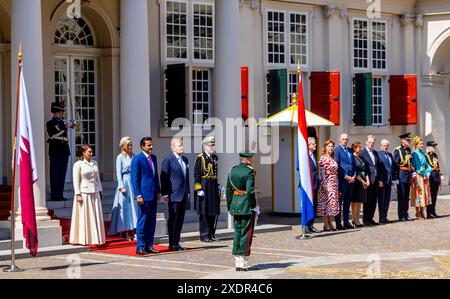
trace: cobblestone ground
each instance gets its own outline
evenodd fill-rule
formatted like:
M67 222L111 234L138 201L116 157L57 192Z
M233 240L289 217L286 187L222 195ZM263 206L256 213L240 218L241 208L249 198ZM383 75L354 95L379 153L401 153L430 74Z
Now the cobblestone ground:
M231 254L232 241L227 239L206 248L204 243L196 242L184 242L184 246L198 249L188 252L147 257L133 257L95 253L85 253L70 256L64 255L31 259L18 260L17 264L27 271L15 274L0 272L0 279L15 278L51 278L55 279L74 278L129 278L214 279L224 278L231 279L331 278L450 278L450 195L439 199L437 211L443 218L403 223L395 222L391 224L337 232L315 234L311 240L300 240L296 237L300 234L299 219L263 216L259 221L265 223L280 223L293 225L292 231L259 234L255 236L250 260L252 267L250 272L236 272ZM395 201L391 205L389 219L396 220L397 205ZM8 261L0 262L0 270L8 265ZM322 229L320 221L315 227ZM412 207L409 215L414 215Z

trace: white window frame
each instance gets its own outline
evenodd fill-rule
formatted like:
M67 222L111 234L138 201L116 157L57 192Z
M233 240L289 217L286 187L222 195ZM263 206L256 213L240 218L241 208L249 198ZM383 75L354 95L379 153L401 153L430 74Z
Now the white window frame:
M385 19L380 19L372 20L367 18L357 17L351 17L350 35L351 51L351 68L353 73L364 72L372 72L375 74L385 75L389 73L389 52L390 46L389 42L390 30L389 21ZM368 30L367 28L368 36L368 45L367 49L368 53L367 60L368 58L368 64L367 68L359 67L355 67L354 60L355 59L354 52L355 49L354 44L354 21L366 21L368 25ZM372 45L373 39L373 31L372 22L384 23L386 31L385 30L386 37L385 35L386 48L385 50L386 54L385 61L386 65L385 69L379 69L373 67L373 49Z
M189 38L191 23L190 25L189 7L189 3L184 0L167 0L163 2L162 14L160 15L164 16L163 27L164 36L163 41L163 48L164 58L167 62L184 63L188 61L190 56L190 36ZM186 47L187 53L186 58L182 58L168 57L167 52L168 45L167 42L168 35L167 32L167 2L173 2L184 3L186 6L186 42L187 40Z
M214 64L216 52L215 41L216 35L215 30L216 32L215 23L216 21L215 4L214 2L197 1L193 2L192 1L191 9L191 13L188 15L191 19L191 24L188 28L191 30L191 34L189 38L191 42L191 49L192 51L191 58L194 63L209 64ZM212 39L213 43L212 47L212 55L213 55L212 59L196 59L194 56L194 6L196 5L207 5L212 6L212 35L213 33Z
M285 10L277 8L270 7L266 7L263 11L263 23L264 21L263 30L263 47L264 53L263 53L265 69L267 70L272 69L285 68L289 71L297 71L297 61L295 64L291 64L290 60L291 56L290 31L290 18L291 14L297 14L306 15L306 64L301 64L302 71L310 71L311 51L312 48L311 43L311 37L312 33L311 18L312 11L304 9L287 9ZM285 62L283 63L269 63L268 54L268 12L273 12L284 13L285 17L284 31L285 39L284 44L285 52L284 50Z
M208 68L198 67L189 67L188 70L189 74L188 75L188 82L189 86L188 88L189 96L188 111L189 115L188 119L190 120L193 127L202 127L208 124L207 121L203 123L199 124L194 122L194 99L193 78L193 71L208 71L208 88L209 86L208 95L208 119L212 118L211 117L212 109L211 105L212 103L212 75L213 77L212 69Z

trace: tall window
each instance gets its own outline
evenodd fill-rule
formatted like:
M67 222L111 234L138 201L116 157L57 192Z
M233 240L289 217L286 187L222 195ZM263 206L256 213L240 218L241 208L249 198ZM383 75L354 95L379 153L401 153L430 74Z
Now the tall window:
M205 69L194 69L192 72L192 96L193 118L193 125L202 125L206 122L209 117L210 99L210 74L209 70Z
M382 125L384 120L383 119L383 79L380 77L374 77L372 80L372 113L373 117L372 124L375 125Z
M297 98L298 100L298 96L297 91L298 93L298 74L296 73L289 73L288 90L288 106L292 106L293 94L295 93L296 95L297 93Z
M305 14L291 13L290 16L290 64L298 64L299 61L303 65L307 65L307 29L306 20L307 16Z
M352 41L353 45L353 67L358 69L375 70L387 70L387 25L385 21L372 21L357 19L353 20L353 36Z
M308 18L306 13L283 11L267 10L267 61L269 65L279 66L281 65L292 66L296 66L299 62L303 65L308 65Z
M187 4L182 2L178 2L168 1L166 4L166 28L167 58L175 58L186 59L188 50L187 43Z
M213 48L214 38L213 13L213 9L212 5L202 4L194 4L193 13L194 25L193 23L194 34L194 59L211 60L213 59L214 47Z
M279 64L284 64L285 62L285 15L283 12L269 11L267 19L268 25L268 59L268 63Z

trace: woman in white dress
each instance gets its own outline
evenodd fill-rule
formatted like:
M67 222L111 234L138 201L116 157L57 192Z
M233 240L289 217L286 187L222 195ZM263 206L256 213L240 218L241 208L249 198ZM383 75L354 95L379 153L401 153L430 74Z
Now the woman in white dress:
M78 158L80 159L73 165L73 181L75 194L71 225L70 240L70 244L89 245L103 245L106 241L101 199L102 195L102 189L98 167L96 162L92 160L93 152L91 147L87 145L80 146Z
M121 152L117 157L116 162L116 173L118 185L116 190L112 212L110 229L109 231L109 235L116 235L122 232L122 237L132 241L135 235L134 230L136 229L138 212L137 202L134 197L132 188L131 177L131 163L134 156L132 149L132 139L129 137L123 137L119 143Z

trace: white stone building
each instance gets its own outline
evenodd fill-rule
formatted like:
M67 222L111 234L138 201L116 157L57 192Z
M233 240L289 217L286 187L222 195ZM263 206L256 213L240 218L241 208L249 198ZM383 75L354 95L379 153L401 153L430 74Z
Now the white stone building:
M200 125L208 118L241 118L241 67L248 67L248 101L250 117L263 118L269 113L267 75L272 70L286 70L287 78L285 89L287 93L286 106L296 81L297 60L302 66L306 106L311 107L311 73L319 71L340 71L338 125L332 129L319 129L320 144L328 137L337 140L340 132L349 132L352 140L363 140L367 134L388 138L394 148L398 143L398 135L407 130L438 142L443 172L449 174L450 164L450 105L449 84L450 62L450 2L443 0L341 0L337 1L315 0L90 0L76 1L48 0L0 0L0 177L5 185L12 183L10 166L17 67L16 53L20 41L24 44L24 69L32 115L36 153L40 180L37 184L36 199L40 223L48 222L45 194L49 184L45 123L50 117L50 103L56 100L65 101L82 125L78 131L71 131L72 153L78 143L93 144L104 182L114 180L114 162L120 138L126 135L132 136L137 146L140 137L152 135L160 162L169 151L172 131L166 127L167 118L181 115ZM417 125L390 126L391 112L390 75L415 74L417 79ZM371 73L372 117L370 126L355 126L352 120L353 78L356 73ZM257 166L260 198L271 201L271 165ZM222 184L229 168L238 161L237 155L222 154L220 158ZM184 78L184 88L169 88L166 79L171 73L177 79ZM81 4L81 18L68 18L67 11L73 11L77 3ZM192 146L198 146L198 140L192 140ZM196 155L189 154L191 164Z

